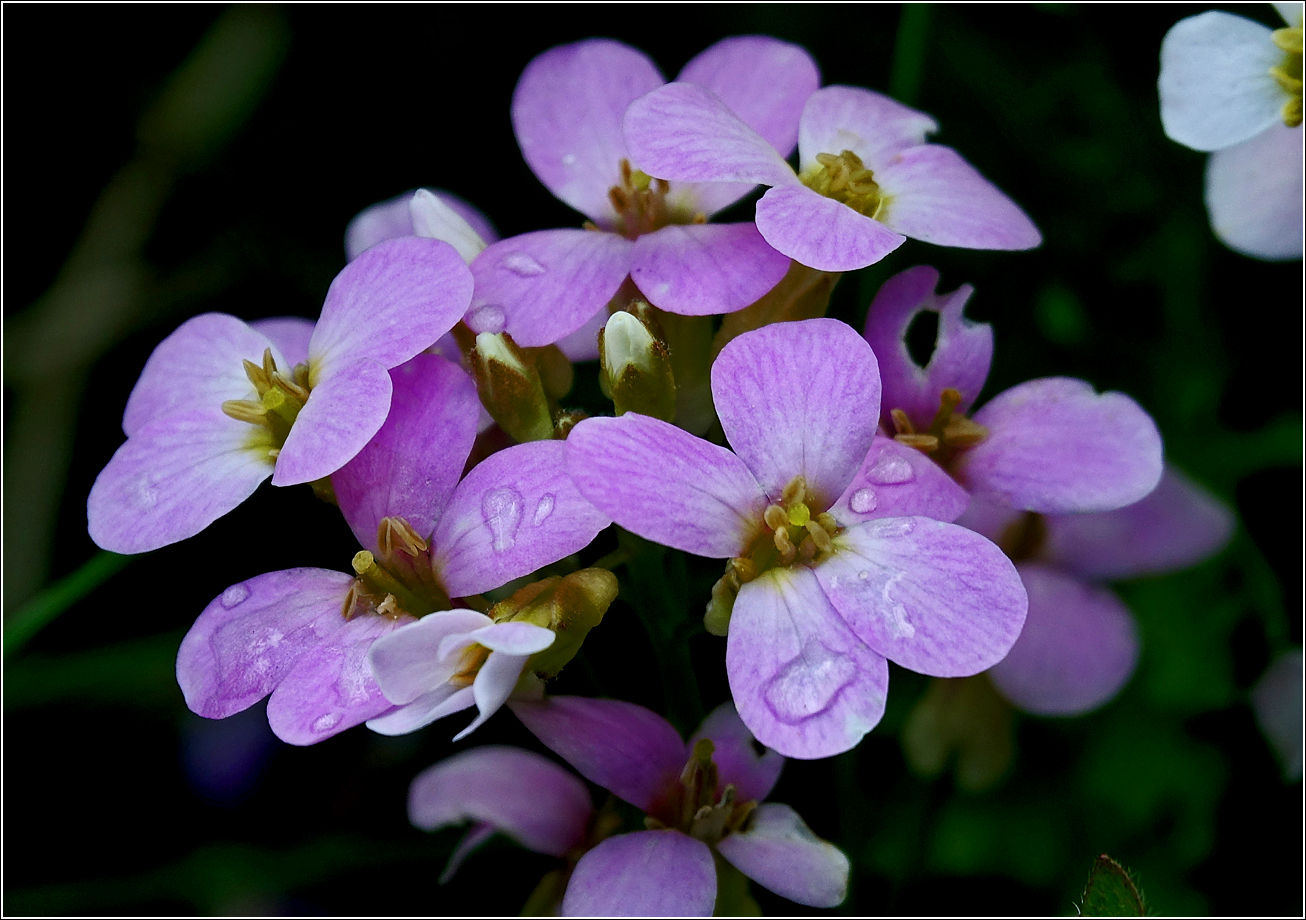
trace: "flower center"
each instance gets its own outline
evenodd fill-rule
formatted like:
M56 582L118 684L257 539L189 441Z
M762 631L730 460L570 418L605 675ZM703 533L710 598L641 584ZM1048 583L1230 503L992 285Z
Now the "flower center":
M816 155L817 165L804 173L800 178L803 183L823 196L835 199L867 217L877 219L886 201L873 177L872 171L866 168L860 158L853 152L844 149L840 154L820 153Z
M1276 46L1285 52L1285 56L1280 65L1270 70L1270 74L1285 92L1289 95L1289 99L1282 108L1282 116L1287 127L1297 127L1303 123L1303 27L1299 26L1292 28L1281 28L1272 33L1272 38Z
M988 430L955 411L962 400L962 395L956 388L944 388L940 395L940 407L930 425L925 431L917 432L904 410L895 407L890 413L896 430L895 440L921 451L946 468L952 459L961 451L979 444L988 434Z
M256 390L257 398L250 400L228 400L223 402L221 408L227 416L262 428L271 445L268 449L269 459L275 460L286 440L296 418L309 398L309 373L307 364L297 365L288 375L278 370L270 349L265 349L261 367L247 360L243 360L244 372Z
M478 643L473 643L464 650L455 673L450 677L448 682L451 686L464 687L472 685L480 669L491 653L490 649Z
M756 800L738 801L736 787L729 783L721 790L718 771L713 759L714 745L710 738L697 741L681 776L679 784L666 799L654 806L653 812L644 819L647 829L676 829L711 846L729 834L744 827L757 807Z
M706 215L683 213L666 202L670 186L666 180L652 178L641 171L633 170L628 158L620 161L621 184L609 189L609 198L617 214L615 231L632 240L671 224L706 223Z
M351 562L357 576L345 599L342 613L346 620L365 613L373 613L395 619L406 614L417 617L439 610L453 609L450 598L437 577L432 565L429 545L405 519L396 516L383 518L378 528L378 547L380 559L368 550L360 550Z

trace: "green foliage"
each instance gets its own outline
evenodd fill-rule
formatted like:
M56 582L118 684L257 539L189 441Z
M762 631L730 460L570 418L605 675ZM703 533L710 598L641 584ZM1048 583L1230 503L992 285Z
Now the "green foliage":
M1082 896L1082 915L1104 917L1137 917L1148 915L1143 894L1125 868L1105 853L1097 858L1091 871Z

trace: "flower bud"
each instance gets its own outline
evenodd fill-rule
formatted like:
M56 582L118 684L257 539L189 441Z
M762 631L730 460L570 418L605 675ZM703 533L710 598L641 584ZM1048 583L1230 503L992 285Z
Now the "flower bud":
M600 622L618 592L618 584L614 574L604 569L590 568L580 570L564 577L555 576L525 586L491 609L490 616L497 622L515 621L531 623L554 631L556 638L552 646L532 656L527 668L542 677L553 678L576 655L589 631Z
M507 333L482 333L477 335L475 345L470 354L470 363L477 385L482 404L502 429L519 442L550 439L553 435L552 412L538 371L532 361Z
M650 331L649 325L631 312L619 311L611 316L600 337L600 359L604 376L618 415L633 411L671 422L675 415L676 389L667 346Z

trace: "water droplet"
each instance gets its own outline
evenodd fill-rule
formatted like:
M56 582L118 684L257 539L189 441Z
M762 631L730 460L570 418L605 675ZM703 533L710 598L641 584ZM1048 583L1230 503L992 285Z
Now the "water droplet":
M507 254L503 259L502 266L520 277L530 277L540 275L546 271L546 267L527 253L519 251Z
M873 482L885 485L901 484L912 481L915 477L915 472L909 462L903 458L891 456L885 456L876 461L866 474L866 478Z
M329 713L319 717L311 723L311 730L316 733L322 733L328 731L338 725L342 718L341 713Z
M538 501L533 517L532 522L534 526L539 526L549 517L553 510L555 502L554 494L550 493L545 493Z
M868 580L870 574L868 570L863 570L858 573L858 579L862 581Z
M561 159L562 164L569 167L575 164L577 159L576 154L568 153L562 156Z
M805 642L800 654L785 665L763 690L763 697L780 720L792 725L825 711L843 688L853 681L857 670L855 664L847 657L826 647L813 637Z
M875 510L878 504L875 492L871 488L860 488L852 496L849 503L850 507L854 512L861 513L868 513Z
M474 308L467 314L465 321L470 329L475 333L479 334L483 333L496 334L503 331L506 321L505 311L499 306L494 304L485 304Z
M871 539L882 539L906 536L912 533L914 526L912 519L907 517L900 518L886 518L868 522L862 526L869 528L863 532Z
M137 487L135 497L137 507L143 511L150 511L157 505L159 498L159 491L157 487L157 474L142 476L137 482Z
M894 639L911 639L915 633L915 628L908 620L904 605L899 604L893 604L888 619L888 627Z
M484 493L481 505L482 516L492 535L494 549L501 552L512 548L515 544L515 536L522 519L522 496L518 491L510 487L500 487Z
M250 595L250 590L245 583L241 583L232 586L225 590L220 598L220 604L225 609L231 609L245 601Z

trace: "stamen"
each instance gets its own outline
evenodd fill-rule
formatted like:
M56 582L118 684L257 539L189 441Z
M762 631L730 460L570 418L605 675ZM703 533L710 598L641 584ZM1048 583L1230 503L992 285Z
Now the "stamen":
M387 594L384 599L376 608L377 613L391 619L395 618L401 613L397 602L392 594Z
M221 408L223 413L229 417L243 422L262 425L266 423L267 409L262 402L247 400L227 400L222 403Z
M933 435L913 434L900 434L895 436L895 440L907 446L912 447L927 453L931 453L939 449L939 439Z
M262 368L265 375L268 379L272 379L277 372L276 365L270 348L265 348L262 360Z
M811 538L817 549L823 553L830 553L833 549L832 541L830 536L821 524L815 521L811 521L806 524L806 528Z
M772 504L767 507L764 512L764 520L768 528L776 532L788 522L788 516L784 508L780 505Z
M899 408L895 408L890 412L895 428L897 434L914 434L915 430L905 411Z
M472 643L464 652L460 660L458 671L449 679L449 683L454 686L468 686L472 684L481 667L489 657L491 650L477 643Z
M247 360L242 360L242 365L247 377L260 395L266 389L270 386L270 381L266 372L259 366Z
M833 516L827 512L823 512L817 516L816 521L827 534L833 536L840 532L841 529Z
M801 476L797 476L786 486L782 494L782 500L785 505L789 505L795 502L801 502L806 500L807 492L805 478Z
M388 516L383 518L378 527L378 545L386 556L392 556L396 547L408 555L415 558L428 549L428 544L404 518L395 516Z
M787 528L782 526L775 531L773 539L776 549L780 553L782 564L787 565L793 562L796 554L796 549L788 537Z

